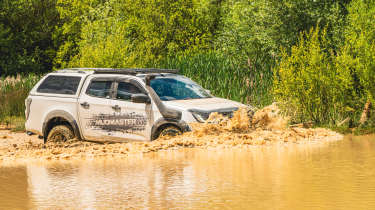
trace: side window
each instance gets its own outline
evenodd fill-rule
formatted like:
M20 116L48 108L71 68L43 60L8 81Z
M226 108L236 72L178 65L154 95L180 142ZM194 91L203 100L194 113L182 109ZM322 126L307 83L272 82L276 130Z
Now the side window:
M111 96L111 91L112 81L92 81L87 89L86 94L91 96L96 97L106 98Z
M138 94L143 92L136 86L130 83L126 82L119 82L117 90L116 99L125 100L130 100L132 94Z
M71 95L75 95L77 91L79 84L81 80L81 77L69 76L63 76L51 75L46 78L38 88L36 92L43 93L62 94Z

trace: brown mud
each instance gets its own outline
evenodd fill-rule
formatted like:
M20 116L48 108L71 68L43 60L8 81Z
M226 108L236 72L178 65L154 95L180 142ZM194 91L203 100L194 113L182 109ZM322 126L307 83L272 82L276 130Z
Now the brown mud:
M211 148L250 147L260 145L306 143L317 143L340 140L344 137L343 136L330 130L321 128L307 128L287 126L287 119L280 117L278 107L274 104L256 112L253 116L249 117L247 110L243 109L238 110L231 119L226 118L216 113L212 114L205 124L197 123L191 124L193 131L176 137L165 136L151 142L137 142L106 144L100 144L75 140L63 143L53 143L43 144L43 141L35 136L28 136L23 133L13 133L7 130L0 130L0 162L14 161L47 160L90 159L100 157L114 157L119 158L126 157L131 154L138 154L166 150L176 149L188 147Z

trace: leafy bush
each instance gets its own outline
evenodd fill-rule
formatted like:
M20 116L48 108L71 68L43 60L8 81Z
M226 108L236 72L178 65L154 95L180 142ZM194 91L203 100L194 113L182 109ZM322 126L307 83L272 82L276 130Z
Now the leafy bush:
M345 95L350 88L352 83L350 73L343 68L343 72L336 68L336 61L333 51L329 48L330 44L326 37L326 30L321 30L317 26L316 29L312 29L307 33L301 34L298 44L292 47L290 55L284 51L281 60L276 70L274 82L274 89L276 98L284 109L292 118L294 122L311 121L318 123L333 124L347 116L346 108Z
M304 37L301 37L297 46L292 47L291 54L284 53L275 78L274 88L277 99L281 101L284 106L288 106L289 114L292 114L294 121L303 121L310 120L324 124L334 124L350 116L350 123L353 126L357 125L363 109L367 101L371 101L374 105L375 87L375 0L354 0L349 6L347 20L348 24L345 29L344 38L341 44L335 47L328 41L325 31L321 32L317 29L311 32ZM374 119L370 114L370 121ZM375 124L374 122L366 122L371 124Z
M354 88L357 94L364 92L364 97L375 102L375 87L374 83L375 79L375 0L357 0L352 2L349 8L348 23L349 21L346 32L345 45L342 49L338 58L340 66L339 67L351 72L351 75L356 82Z

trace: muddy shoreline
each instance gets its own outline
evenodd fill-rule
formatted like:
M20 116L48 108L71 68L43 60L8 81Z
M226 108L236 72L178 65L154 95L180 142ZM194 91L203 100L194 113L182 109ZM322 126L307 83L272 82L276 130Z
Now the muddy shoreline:
M124 158L134 154L139 154L152 152L156 152L162 150L174 150L184 148L239 148L250 148L256 146L274 145L303 144L322 143L340 140L343 138L340 134L324 129L311 129L309 135L304 137L306 130L295 129L300 133L299 137L295 137L287 138L291 133L286 133L270 131L257 132L256 136L243 134L218 136L214 135L206 136L200 139L191 138L190 134L175 138L167 137L156 141L150 142L109 143L103 144L81 141L72 141L65 143L53 143L43 144L43 141L35 136L28 136L22 133L13 133L9 131L0 131L1 142L0 151L0 162L6 162L10 161L25 162L37 160L59 160L82 159L91 159L107 157ZM279 136L277 141L271 137Z
M207 122L202 124L190 124L193 128L193 132L189 132L177 137L171 137L167 136L151 142L136 142L104 144L73 140L68 142L43 144L43 140L38 138L36 135L30 136L24 133L14 133L8 130L0 130L0 162L25 162L35 160L59 160L82 159L92 159L106 157L111 157L122 158L134 154L139 154L164 150L174 150L182 148L217 148L250 147L263 145L321 143L343 139L342 135L333 131L322 128L315 128L289 127L285 118L279 116L277 107L273 105L256 112L250 120L246 110L241 109L234 114L233 118L229 119L215 114L211 115Z

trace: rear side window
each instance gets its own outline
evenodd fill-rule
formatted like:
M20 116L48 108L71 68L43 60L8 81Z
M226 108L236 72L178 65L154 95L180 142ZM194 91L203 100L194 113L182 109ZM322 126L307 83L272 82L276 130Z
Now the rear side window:
M86 94L94 97L99 97L103 98L110 97L111 93L111 91L112 81L92 81L89 86L86 92Z
M39 87L38 86L37 92L41 93L62 94L71 95L75 95L77 91L81 78L82 77L68 76L61 76L51 75L46 78Z

